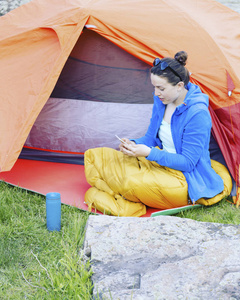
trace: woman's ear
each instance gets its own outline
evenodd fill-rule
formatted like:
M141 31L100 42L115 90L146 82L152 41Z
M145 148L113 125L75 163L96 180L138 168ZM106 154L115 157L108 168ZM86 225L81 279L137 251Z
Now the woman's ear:
M179 91L183 88L185 87L183 86L185 86L183 81L178 82L177 84Z

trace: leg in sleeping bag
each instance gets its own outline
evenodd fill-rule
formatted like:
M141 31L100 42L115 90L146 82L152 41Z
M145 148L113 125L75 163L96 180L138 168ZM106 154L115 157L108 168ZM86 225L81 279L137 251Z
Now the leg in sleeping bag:
M137 199L132 197L132 202L122 197L123 190L122 189L122 183L124 180L124 166L128 165L128 163L123 162L128 158L120 152L110 148L96 148L94 149L90 149L86 151L84 157L85 173L87 181L92 187L85 193L85 201L88 205L90 209L93 207L105 214L109 214L119 216L132 216L136 217L146 214L146 206Z
M149 161L143 157L138 159L139 161L140 171L133 177L128 177L126 186L131 187L131 194L134 194L141 202L150 207L162 209L168 209L188 205L188 186L185 177L181 171L174 170L166 167L161 166L154 162ZM128 194L123 195L129 200Z
M187 205L187 184L184 176L182 172L159 166L157 163L150 162L144 158L138 158L126 156L122 152L109 148L96 148L85 151L85 159L84 157L86 179L92 187L87 192L85 196L85 201L90 207L92 206L104 213L122 216L140 216L146 213L146 209L145 205L156 208L165 209Z

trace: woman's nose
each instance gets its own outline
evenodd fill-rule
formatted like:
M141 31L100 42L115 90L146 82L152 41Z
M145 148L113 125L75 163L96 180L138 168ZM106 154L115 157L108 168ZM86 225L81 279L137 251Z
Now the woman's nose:
M155 96L159 96L160 94L160 93L159 89L155 88Z

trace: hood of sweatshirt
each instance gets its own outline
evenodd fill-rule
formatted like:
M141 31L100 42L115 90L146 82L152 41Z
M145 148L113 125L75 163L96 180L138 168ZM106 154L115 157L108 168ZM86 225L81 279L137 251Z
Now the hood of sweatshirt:
M180 114L184 111L190 108L191 106L196 105L202 104L206 106L206 108L208 108L209 102L209 97L200 90L199 86L189 82L186 88L188 91L185 98L183 103L179 105L176 109L176 113L179 114Z

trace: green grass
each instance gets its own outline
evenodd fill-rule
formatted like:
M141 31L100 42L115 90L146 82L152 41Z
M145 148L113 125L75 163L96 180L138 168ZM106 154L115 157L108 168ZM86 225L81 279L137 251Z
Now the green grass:
M202 207L191 210L184 211L177 214L175 216L184 218L188 218L199 221L206 222L210 222L228 224L232 224L239 225L240 223L240 208L236 208L236 206L228 202L231 202L231 197L227 198L229 199L224 199L216 204L211 206L202 206Z
M45 197L40 195L23 190L19 188L13 187L0 181L0 299L48 299L84 299L92 299L91 267L89 262L84 261L81 253L84 237L84 232L89 213L80 210L66 205L62 205L62 210L61 231L49 232L46 227L46 220ZM182 212L174 216L185 218L190 218L198 221L209 222L214 222L228 224L240 224L240 210L225 200L209 207L202 207Z
M91 299L92 286L91 277L91 273L89 263L84 263L81 254L81 249L83 242L85 225L89 214L73 207L62 205L62 218L61 223L62 227L60 232L55 231L51 232L46 229L46 220L45 197L13 187L1 182L0 185L0 299Z

